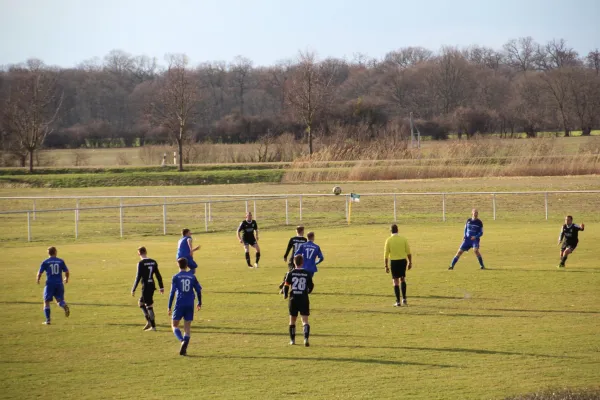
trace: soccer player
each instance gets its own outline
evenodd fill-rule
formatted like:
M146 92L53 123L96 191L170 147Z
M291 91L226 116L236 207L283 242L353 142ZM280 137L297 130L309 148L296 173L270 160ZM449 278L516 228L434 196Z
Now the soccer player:
M294 253L299 249L300 245L307 242L307 240L304 236L304 226L296 226L296 235L291 238L288 243L285 253L283 257L284 261L288 263L288 272L294 269L295 267L293 259L294 257ZM287 271L282 282L279 286L280 294L284 293L283 292L283 287L285 283L285 279L287 275ZM291 254L289 260L287 258L291 250Z
M182 230L182 236L178 242L178 249L176 259L182 258L182 257L187 259L189 269L194 275L197 267L196 263L193 259L193 253L199 250L201 246L199 245L193 248L192 232L187 228Z
M201 292L202 288L193 272L187 271L188 266L186 258L180 258L177 260L180 270L180 272L173 276L170 293L168 307L168 315L172 317L172 326L173 332L176 337L181 343L179 354L183 356L187 355L187 349L191 336L191 324L193 320L194 312L194 299L195 301L194 291L196 292L198 300L196 308L199 312L202 304ZM183 336L179 327L181 319L184 319L184 334ZM175 307L172 313L172 305L176 295Z
M156 331L155 316L153 309L153 296L156 289L155 278L158 282L161 296L164 292L163 280L158 268L158 263L154 260L147 257L147 250L144 246L138 248L138 254L140 258L137 267L137 272L133 286L130 295L135 296L136 289L140 281L142 286L142 294L138 302L138 304L144 315L147 322L143 330Z
M36 277L36 283L39 284L43 272L46 272L46 283L43 294L44 301L45 325L51 325L51 314L50 303L54 297L59 306L63 308L67 318L70 314L69 307L64 300L64 287L62 273L65 273L64 283L68 283L70 275L69 271L64 261L57 257L57 248L53 246L47 249L49 257L42 262Z
M569 215L565 217L565 223L562 227L559 238L559 245L561 245L560 256L560 262L557 268L564 268L568 255L572 253L576 248L578 244L578 235L579 231L584 231L585 225L582 223L581 225L573 224L573 217Z
M389 274L391 266L391 270L396 300L395 307L403 305L407 306L407 299L406 292L407 288L406 281L406 270L412 268L412 257L409 245L407 239L398 235L398 226L394 223L391 227L391 236L386 240L384 248L384 254L385 272ZM402 304L400 301L400 288L402 293Z
M313 291L314 287L311 274L303 269L303 257L301 254L294 256L295 269L289 271L286 277L284 289L284 299L289 298L288 306L290 318L289 327L290 345L295 345L296 323L298 314L300 314L303 326L304 338L304 346L309 347L310 324L308 320L310 313L309 294Z
M465 225L463 241L460 247L452 261L451 266L447 269L453 270L460 257L465 251L469 251L472 247L480 265L481 270L485 269L482 257L479 250L480 246L480 239L483 235L483 222L478 217L478 209L472 209L472 217L467 220Z
M254 265L255 269L259 267L260 254L260 248L258 244L259 235L258 234L258 227L256 221L252 219L252 213L248 212L246 215L246 219L241 222L238 228L236 235L239 241L244 247L246 261L249 268L253 267L250 260L249 246L255 248L256 252L256 260Z
M309 273L312 278L318 270L316 266L324 261L324 257L320 248L316 243L314 243L315 236L314 232L309 232L307 235L308 242L301 244L295 252L294 255L299 255L300 253L303 257L303 269Z

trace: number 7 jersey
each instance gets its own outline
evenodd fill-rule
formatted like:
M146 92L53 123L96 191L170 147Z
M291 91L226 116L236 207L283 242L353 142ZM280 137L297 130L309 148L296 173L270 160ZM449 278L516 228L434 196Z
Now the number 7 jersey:
M290 300L307 300L309 293L311 293L314 288L314 284L310 273L303 269L295 269L287 273L285 284L289 286Z

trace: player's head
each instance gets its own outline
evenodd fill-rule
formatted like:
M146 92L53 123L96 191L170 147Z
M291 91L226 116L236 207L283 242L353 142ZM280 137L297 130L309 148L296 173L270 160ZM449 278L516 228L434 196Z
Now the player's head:
M180 269L183 270L187 269L188 265L188 260L185 258L182 257L177 260L177 264L178 263Z
M314 241L315 237L315 236L314 232L309 232L307 235L307 239L310 241Z
M52 246L47 249L48 256L55 257L57 255L57 251L56 247Z
M475 219L479 218L478 217L478 210L474 208L473 210L472 208L472 217Z
M296 227L296 231L298 235L302 236L304 233L304 226L300 225Z
M182 230L182 236L191 236L191 232L190 229L186 228L185 228L183 229Z
M251 212L247 212L246 215L246 219L248 222L252 221L252 214Z
M297 268L302 268L304 260L303 261L303 257L301 254L297 254L299 255L294 256L294 264L296 267Z
M392 234L397 234L398 232L398 228L397 224L392 224L390 228Z
M570 215L569 215L565 217L565 222L567 225L571 225L573 222L573 217Z
M145 256L147 255L147 251L145 247L143 246L142 246L137 249L138 251L138 255L141 256Z

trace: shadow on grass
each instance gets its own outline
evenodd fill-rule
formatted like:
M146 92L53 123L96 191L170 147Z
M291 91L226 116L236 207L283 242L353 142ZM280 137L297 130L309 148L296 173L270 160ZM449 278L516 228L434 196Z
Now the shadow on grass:
M392 310L367 310L363 309L353 310L331 309L325 309L329 312L342 314L343 313L375 314L392 314L416 316L462 317L468 317L475 318L479 317L490 318L502 318L507 316L496 314L477 314L455 313L447 314L449 313L414 311L415 307L407 308L411 311L402 312L403 308L396 308Z
M312 296L338 296L357 297L355 296L364 297L378 297L382 298L389 297L391 296L387 294L363 293L351 293L343 292L338 293L334 292L321 292L317 291L312 294ZM237 294L260 295L278 295L276 291L215 291L210 293L219 294ZM428 295L423 296L411 296L411 298L441 299L460 300L464 299L464 296L446 296Z
M451 348L414 347L410 346L374 346L358 345L354 346L348 345L323 345L323 347L338 348L346 348L350 349L354 348L373 349L407 350L434 351L439 352L460 353L464 353L488 355L526 356L547 358L570 359L581 359L581 357L542 354L532 353L516 352L500 351L481 349Z
M80 306L87 307L85 306L94 307L138 307L134 304L114 304L92 303L81 303L67 302L69 306ZM41 301L0 301L0 304L17 304L32 305L30 304L37 305L41 305L44 303L40 300ZM56 304L53 300L50 304Z
M420 366L444 368L459 368L460 366L444 364L437 364L403 361L387 360L383 359L361 358L357 358L343 357L339 358L333 357L321 357L271 356L247 356L225 355L205 355L200 358L208 358L242 360L286 360L290 361L329 362L354 363L377 364L381 365L410 366Z
M546 269L533 269L514 267L516 268L490 268L486 267L487 271L512 272L530 272L549 273L553 272L562 273L600 273L600 268L578 269L571 269L567 268L561 269L554 268Z

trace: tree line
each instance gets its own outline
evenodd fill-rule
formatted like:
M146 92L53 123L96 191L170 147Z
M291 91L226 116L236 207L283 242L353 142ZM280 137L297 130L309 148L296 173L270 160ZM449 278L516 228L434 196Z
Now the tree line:
M476 45L467 48L443 47L437 52L421 47L407 47L388 52L381 60L356 53L351 60L334 58L319 59L313 52L300 52L296 59L283 61L271 66L255 66L250 59L239 56L230 62L218 61L191 65L185 54L168 54L161 65L156 58L113 50L103 58L84 61L75 68L59 68L46 65L40 60L32 59L20 64L3 67L0 71L0 150L33 169L34 152L41 147L54 148L105 147L174 143L181 149L186 143L202 141L242 143L271 138L286 132L306 141L308 153L313 154L313 137L329 135L335 128L353 127L363 141L381 135L406 135L408 114L413 113L419 133L442 141L451 131L461 137L494 132L506 135L522 132L533 138L539 131L561 131L567 136L575 129L587 135L600 124L600 53L598 49L580 55L561 38L542 44L528 37L509 40L500 50Z

